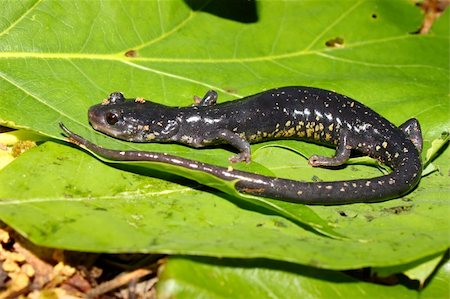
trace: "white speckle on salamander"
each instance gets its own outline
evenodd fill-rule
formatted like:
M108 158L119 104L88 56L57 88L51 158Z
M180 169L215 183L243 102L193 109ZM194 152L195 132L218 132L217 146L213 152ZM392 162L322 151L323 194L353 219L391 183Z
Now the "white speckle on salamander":
M212 124L221 122L222 120L222 118L204 118L204 122L209 123L207 124Z
M197 115L193 115L195 116L192 116L186 119L186 123L187 121L188 123L200 121L201 117Z

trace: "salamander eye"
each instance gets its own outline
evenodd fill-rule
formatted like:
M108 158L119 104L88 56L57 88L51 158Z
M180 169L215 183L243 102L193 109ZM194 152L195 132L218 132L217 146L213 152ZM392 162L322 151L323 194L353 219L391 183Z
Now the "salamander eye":
M114 125L119 121L119 117L116 113L108 112L105 117L106 121L109 125Z

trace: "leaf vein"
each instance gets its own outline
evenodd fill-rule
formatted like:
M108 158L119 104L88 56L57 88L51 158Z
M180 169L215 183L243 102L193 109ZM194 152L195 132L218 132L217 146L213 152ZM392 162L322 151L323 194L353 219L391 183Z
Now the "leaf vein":
M5 35L19 23L32 11L43 1L41 0L37 0L36 2L15 21L11 23L9 27L4 30L4 31L0 33L0 36Z

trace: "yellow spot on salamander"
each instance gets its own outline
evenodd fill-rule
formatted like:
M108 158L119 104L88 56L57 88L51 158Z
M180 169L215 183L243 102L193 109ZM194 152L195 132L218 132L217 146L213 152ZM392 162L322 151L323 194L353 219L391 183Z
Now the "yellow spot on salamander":
M273 136L276 138L282 137L284 132L285 131L280 131L276 132L277 133Z
M291 125L291 121L289 119L285 124L286 127L289 127Z
M334 124L333 123L328 126L329 131L333 131Z
M385 148L386 148L388 144L385 140L382 144L382 147Z
M155 134L151 133L147 135L147 140L151 140L155 139L156 135L155 137Z
M327 133L325 135L325 140L327 141L331 140L332 137L331 134Z
M136 103L145 103L145 99L142 97L137 97L135 100Z

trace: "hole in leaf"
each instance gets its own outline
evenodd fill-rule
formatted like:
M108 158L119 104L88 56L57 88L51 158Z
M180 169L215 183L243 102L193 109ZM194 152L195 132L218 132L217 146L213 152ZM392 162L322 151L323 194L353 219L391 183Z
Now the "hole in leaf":
M325 45L328 47L343 47L344 41L344 39L340 37L336 37L336 38L331 39L325 42Z

